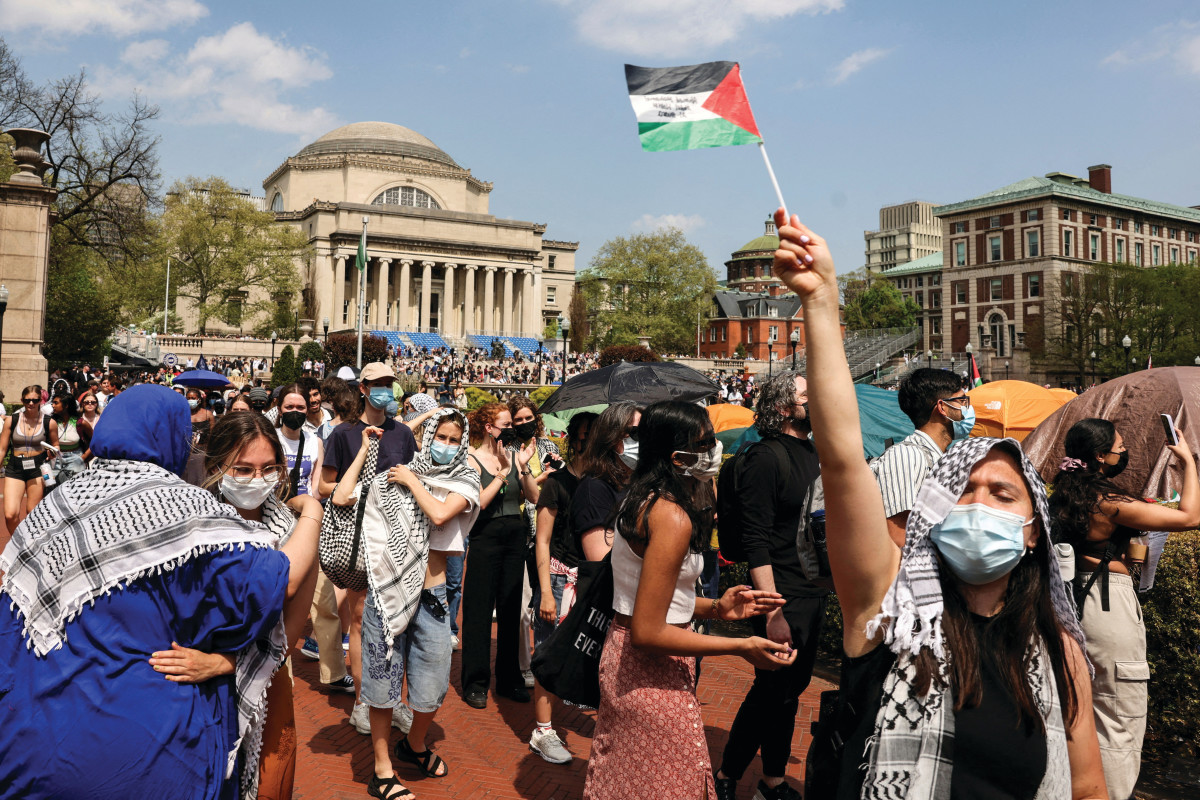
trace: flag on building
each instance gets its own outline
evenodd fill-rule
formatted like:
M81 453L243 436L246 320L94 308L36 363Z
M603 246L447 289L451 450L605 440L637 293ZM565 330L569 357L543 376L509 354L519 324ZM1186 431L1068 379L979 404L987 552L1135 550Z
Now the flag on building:
M972 388L981 386L983 383L980 372L975 361L973 353L969 355L970 359L970 373L969 380Z
M366 242L366 225L364 224L356 257L356 266L360 273L364 272L367 263Z
M637 116L640 138L643 149L649 151L667 151L762 143L762 139L754 119L745 91L738 62L720 61L688 66L653 68L624 65L631 102Z

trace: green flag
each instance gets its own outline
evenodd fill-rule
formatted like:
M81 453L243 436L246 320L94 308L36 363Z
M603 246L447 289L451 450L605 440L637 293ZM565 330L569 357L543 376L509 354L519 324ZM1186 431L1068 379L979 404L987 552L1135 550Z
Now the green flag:
M365 224L361 235L356 258L356 266L360 273L365 271L367 261L366 244L366 227Z

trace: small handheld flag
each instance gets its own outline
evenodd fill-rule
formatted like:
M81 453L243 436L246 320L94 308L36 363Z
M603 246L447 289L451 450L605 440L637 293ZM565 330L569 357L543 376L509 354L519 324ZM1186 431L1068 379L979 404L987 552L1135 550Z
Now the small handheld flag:
M983 383L980 372L977 366L973 353L970 356L970 383L972 388L981 386Z
M738 62L718 61L688 66L653 68L625 64L626 78L631 102L638 120L639 136L643 150L656 152L751 144L758 144L780 205L786 207L746 94Z

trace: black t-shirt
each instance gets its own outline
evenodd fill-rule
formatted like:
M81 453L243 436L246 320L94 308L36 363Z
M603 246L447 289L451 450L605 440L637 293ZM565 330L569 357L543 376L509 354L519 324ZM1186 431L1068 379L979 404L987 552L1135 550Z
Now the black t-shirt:
M550 555L570 568L575 568L584 559L576 536L571 535L568 520L573 496L581 481L568 471L564 469L553 472L543 483L537 505L538 510L544 508L556 511L549 547Z
M582 534L596 527L612 528L618 509L626 493L627 489L618 489L600 478L592 476L587 476L581 480L572 497L569 519L571 537L582 555L581 538Z
M820 473L819 461L814 447L808 439L785 435L752 446L742 457L736 483L739 495L743 544L750 568L771 565L777 591L786 598L820 596L826 594L806 579L802 570L796 545L796 538L807 490ZM781 445L786 457L781 460L778 450Z
M385 431L379 440L376 474L384 472L393 466L408 464L416 453L415 437L407 426L389 418L380 427ZM336 468L337 480L341 479L361 448L363 430L367 425L361 421L340 423L330 434L326 444L327 448L323 465Z

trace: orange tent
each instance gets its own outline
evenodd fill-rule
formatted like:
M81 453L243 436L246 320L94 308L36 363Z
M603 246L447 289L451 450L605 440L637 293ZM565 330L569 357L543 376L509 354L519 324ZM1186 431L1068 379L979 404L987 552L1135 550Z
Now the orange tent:
M753 410L744 407L726 403L721 403L708 406L707 411L713 424L714 432L718 433L735 428L746 428L754 425L755 415Z
M1013 437L1020 442L1039 424L1065 403L1066 399L1041 386L1029 382L1014 380L989 382L968 392L978 421L972 430L971 436Z
M1062 402L1064 404L1075 398L1078 395L1073 391L1066 388L1050 388L1049 392L1059 398Z

